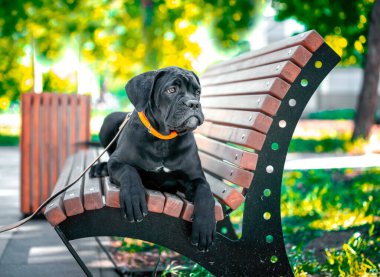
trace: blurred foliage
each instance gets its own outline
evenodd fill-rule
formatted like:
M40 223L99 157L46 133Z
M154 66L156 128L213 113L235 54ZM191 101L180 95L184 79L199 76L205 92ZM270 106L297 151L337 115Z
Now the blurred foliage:
M0 67L0 76L3 81L0 85L0 95L7 94L10 99L16 99L21 92L30 90L33 84L31 80L31 68L22 68L21 57L25 56L25 48L34 50L39 60L50 63L60 58L65 48L69 46L75 48L82 60L88 63L102 80L106 80L110 90L118 90L132 76L143 71L171 65L175 65L191 69L191 63L200 53L200 48L192 36L200 25L208 27L216 45L224 49L237 48L252 25L254 16L264 4L265 0L226 0L222 1L210 0L196 0L192 1L176 0L104 0L100 1L90 0L59 0L55 1L41 0L31 0L17 1L0 0L0 56L2 60Z
M0 134L0 146L18 146L19 144L19 136L11 135Z
M66 93L75 92L76 90L76 76L74 76L74 72L72 75L65 78L62 78L55 74L53 70L49 70L48 72L43 74L43 86L44 92L51 92Z
M309 113L308 118L311 119L330 120L353 120L355 116L355 111L354 109L350 109L345 109L326 110L322 110L315 112Z
M326 41L342 58L341 65L352 65L356 64L363 65L363 57L367 50L367 43L368 23L370 16L371 8L376 0L359 0L355 1L337 0L333 1L325 0L313 1L291 0L272 0L273 7L277 12L276 19L280 21L291 18L296 20L302 24L308 29L315 29L324 37Z

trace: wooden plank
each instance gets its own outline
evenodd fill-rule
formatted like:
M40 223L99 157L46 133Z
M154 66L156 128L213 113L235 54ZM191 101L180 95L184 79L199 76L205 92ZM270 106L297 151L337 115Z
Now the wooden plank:
M59 170L60 166L59 162L58 147L59 147L58 142L59 139L58 136L59 131L58 130L59 126L58 121L59 116L58 118L59 109L58 111L59 100L59 96L56 94L52 94L51 105L51 110L53 111L49 118L50 125L51 131L51 140L50 144L51 150L50 149L51 157L50 163L51 165L51 177L50 182L51 186L49 189L49 195L53 189L53 186L56 182L58 178Z
M83 179L80 179L78 182L66 191L63 200L64 205L67 216L73 216L84 212L83 199ZM73 182L80 175L84 169L84 152L82 151L76 154L74 158L73 167L69 180L69 184Z
M81 123L77 125L77 127L79 135L79 141L81 142L86 141L90 139L89 133L90 117L89 118L90 110L90 100L89 102L90 96L80 95L79 98L79 110L80 108L79 114L79 118L78 122Z
M52 226L56 226L62 222L67 218L64 210L63 199L64 194L62 194L51 201L46 207L44 214L48 221ZM63 169L57 181L53 190L53 194L56 193L63 188L68 184L68 180L72 169L73 161L74 156L70 156L66 161Z
M104 178L104 184L103 188L105 199L105 205L108 207L116 208L120 208L120 188L115 185L111 183L109 177L105 177L107 178Z
M258 112L237 110L221 109L212 109L204 108L203 112L206 121L223 124L231 126L235 126L253 129L266 134L271 126L273 119L270 117Z
M203 152L198 152L203 169L211 173L229 181L237 185L245 188L249 188L253 179L254 174L251 172L234 166L230 164L217 159Z
M267 78L274 77L278 77L290 83L294 81L300 73L301 69L293 63L289 61L285 61L272 64L257 67L234 72L227 73L219 75L202 78L202 87L219 84L233 83L237 82Z
M254 170L256 169L257 160L258 158L258 154L239 149L212 139L210 139L198 134L195 134L196 144L197 142L198 149L202 151L210 154L222 160L225 160L245 169Z
M272 43L260 49L253 51L248 52L237 57L215 65L211 66L207 71L217 67L223 67L229 64L236 63L253 57L258 56L278 50L290 47L297 45L301 45L311 52L315 52L324 42L323 38L314 30L312 30L296 35L277 42Z
M86 173L84 177L84 190L83 194L84 202L84 206L85 210L91 210L100 209L104 207L102 189L101 178L91 178L89 177L89 173ZM91 149L85 152L85 164L86 166L90 164L96 157L97 155L96 151Z
M238 190L229 186L222 181L218 179L207 173L205 173L206 178L210 186L212 192L215 197L219 199L222 203L228 206L232 209L234 210L236 209L244 202L245 198Z
M51 156L50 152L51 134L50 126L51 114L57 111L52 111L51 106L51 95L47 93L42 93L42 111L43 111L41 120L43 120L42 128L43 140L40 151L42 158L42 166L40 167L40 171L42 175L42 201L40 204L48 198L50 194L49 184L51 171Z
M79 96L75 94L71 94L73 95L69 95L69 109L67 109L71 112L68 114L69 118L69 122L68 126L69 132L69 145L68 143L69 149L69 153L72 154L76 152L77 150L76 141L77 143L77 125L79 122L80 118L78 112L78 104ZM85 124L84 121L83 124Z
M60 142L58 146L59 151L60 155L60 168L62 168L62 165L68 155L68 120L69 116L68 111L68 99L69 101L68 95L60 95L60 121L62 125L59 129L59 132Z
M217 75L255 67L264 65L288 60L292 62L300 67L304 67L311 57L312 53L302 46L298 45L262 55L253 57L242 61L226 65L222 67L217 67L213 69L208 70L202 77L216 76Z
M209 122L205 122L196 129L196 133L202 134L208 137L212 138L226 142L229 142L257 150L261 150L266 137L267 136L257 131L220 125Z
M290 84L281 79L277 77L272 78L262 79L259 80L245 81L234 83L202 87L202 98L210 96L232 95L251 94L269 94L279 99L283 99L290 87Z
M238 96L225 96L209 97L201 99L202 106L206 108L216 108L233 109L246 110L257 111L262 112L271 116L275 116L279 107L280 107L281 101L269 95L240 95Z
M180 197L184 204L183 205L183 206L180 217L181 218L186 221L191 222L193 221L194 204L184 198L185 197L180 196ZM220 221L224 219L224 216L222 207L220 203L216 201L215 202L215 219L216 221Z
M33 132L32 145L32 149L31 147L33 165L32 169L33 175L32 179L33 185L32 194L33 212L38 208L40 201L40 170L40 149L41 145L40 128L41 121L40 117L41 99L41 94L33 94L32 99L32 126Z
M146 197L148 209L149 212L160 213L162 213L164 209L165 201L165 196L159 191L154 190L146 189Z
M163 211L164 214L174 217L179 217L181 213L183 205L183 202L178 196L164 192L165 199L165 203Z
M22 118L21 123L22 124L21 131L21 139L20 143L21 151L21 194L20 192L21 200L21 212L24 214L28 214L32 212L31 205L30 191L31 187L31 165L32 165L30 152L31 150L31 138L32 134L31 121L31 104L32 94L21 94L21 114Z

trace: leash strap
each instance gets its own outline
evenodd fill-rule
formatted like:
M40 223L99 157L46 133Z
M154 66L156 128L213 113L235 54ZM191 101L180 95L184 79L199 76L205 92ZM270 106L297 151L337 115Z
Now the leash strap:
M48 203L54 199L59 195L64 192L78 182L87 172L106 152L109 148L116 140L119 136L129 120L131 115L132 114L128 113L125 119L122 124L121 124L117 133L110 143L107 146L91 163L74 181L51 196L42 204L29 216L15 223L6 226L2 226L0 229L0 233L2 233L11 230L20 226L24 224L29 221L39 213L40 213L43 208L47 206Z

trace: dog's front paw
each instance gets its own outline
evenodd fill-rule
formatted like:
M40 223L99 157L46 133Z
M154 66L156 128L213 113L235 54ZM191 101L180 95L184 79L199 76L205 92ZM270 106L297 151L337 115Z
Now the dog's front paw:
M121 185L120 192L120 205L123 213L126 218L129 222L141 222L146 215L148 214L148 210L145 196L145 192L144 188L142 184L134 184L132 185Z
M208 251L212 245L214 241L216 229L216 222L215 218L214 205L213 208L205 210L200 210L194 213L194 217L192 226L191 243L196 246L197 246L200 251Z
M90 174L90 178L103 177L105 177L109 175L108 172L107 162L102 162L100 163L94 164L90 169L89 176Z

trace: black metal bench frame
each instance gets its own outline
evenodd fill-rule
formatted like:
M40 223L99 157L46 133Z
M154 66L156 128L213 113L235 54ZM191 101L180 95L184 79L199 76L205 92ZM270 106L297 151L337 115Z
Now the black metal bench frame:
M341 59L327 44L323 43L301 71L284 98L269 130L257 164L254 178L246 196L242 229L242 237L238 240L232 232L231 225L228 217L218 224L218 230L222 226L228 226L228 233L224 235L218 231L214 246L206 253L202 253L190 244L188 237L191 225L186 221L160 214L151 213L140 223L129 223L124 220L119 209L106 207L70 217L54 228L71 253L87 275L92 275L69 241L87 237L110 236L128 237L153 242L171 249L188 257L217 276L268 276L294 276L288 260L282 233L280 207L282 174L289 144L296 125L304 109L317 87ZM316 61L322 61L322 68L316 68ZM270 221L264 218L264 213L270 213ZM264 195L264 190L270 190L270 195ZM307 79L307 85L301 81ZM97 224L100 222L107 222L107 224ZM274 142L278 148L273 146Z

